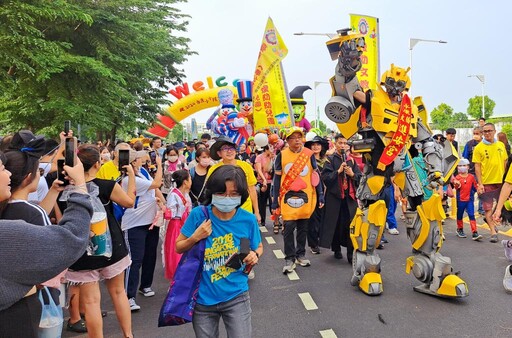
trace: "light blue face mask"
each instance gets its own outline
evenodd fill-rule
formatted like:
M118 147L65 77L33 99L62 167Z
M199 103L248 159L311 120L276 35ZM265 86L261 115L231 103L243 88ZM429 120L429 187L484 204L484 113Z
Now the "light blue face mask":
M496 142L496 138L493 139L493 142L490 142L488 141L484 138L482 138L482 142L487 145L488 145L492 144Z
M212 195L212 205L216 207L220 212L224 212L227 213L232 211L241 204L241 196L235 197L224 196Z

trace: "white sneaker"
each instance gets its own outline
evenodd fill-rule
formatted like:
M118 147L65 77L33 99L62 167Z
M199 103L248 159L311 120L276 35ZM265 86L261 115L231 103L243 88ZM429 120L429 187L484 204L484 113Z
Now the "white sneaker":
M254 268L252 269L251 270L248 275L248 279L252 280L253 278L254 280L255 275Z
M295 263L298 264L303 267L307 267L311 265L311 264L310 260L309 260L304 257L297 257Z
M505 289L508 293L512 293L512 272L511 274L512 265L508 265L506 268L504 277L503 281L503 285Z
M399 235L399 231L395 228L390 228L392 229L388 229L388 233L392 235Z
M139 289L139 293L145 296L146 297L151 297L155 295L155 293L152 289L148 287L148 288Z
M136 304L135 299L136 298L130 298L129 301L130 309L132 312L134 311L138 311L142 308L140 306Z

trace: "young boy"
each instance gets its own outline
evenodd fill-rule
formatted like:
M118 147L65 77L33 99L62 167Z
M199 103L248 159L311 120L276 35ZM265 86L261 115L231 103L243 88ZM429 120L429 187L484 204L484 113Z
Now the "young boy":
M457 190L457 236L460 238L466 238L463 228L463 217L464 211L466 211L470 220L470 225L472 233L472 240L478 241L482 239L482 236L478 234L476 224L474 213L474 195L477 190L477 184L474 175L468 173L470 162L466 159L462 158L458 165L458 175L454 177L452 182Z

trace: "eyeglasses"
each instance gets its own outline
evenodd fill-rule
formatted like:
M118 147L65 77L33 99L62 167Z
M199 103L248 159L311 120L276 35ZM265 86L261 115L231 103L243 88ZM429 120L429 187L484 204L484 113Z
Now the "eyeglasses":
M490 133L496 131L494 130L483 130L483 133Z
M302 140L302 137L289 137L288 140Z
M222 146L220 149L220 150L225 152L234 151L236 150L235 147L231 146Z

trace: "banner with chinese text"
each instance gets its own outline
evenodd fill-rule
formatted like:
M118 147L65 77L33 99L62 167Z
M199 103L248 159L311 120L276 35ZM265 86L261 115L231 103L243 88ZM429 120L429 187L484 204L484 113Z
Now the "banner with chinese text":
M370 89L375 90L379 84L379 38L380 34L379 29L379 19L375 17L364 15L354 14L350 14L350 24L352 31L363 34L365 39L366 49L361 56L362 66L361 70L357 74L358 79L362 88L365 90Z
M258 58L253 81L253 106L254 128L255 131L266 129L279 129L292 126L294 122L288 91L281 62L288 53L287 48L273 23L271 18L268 18Z

